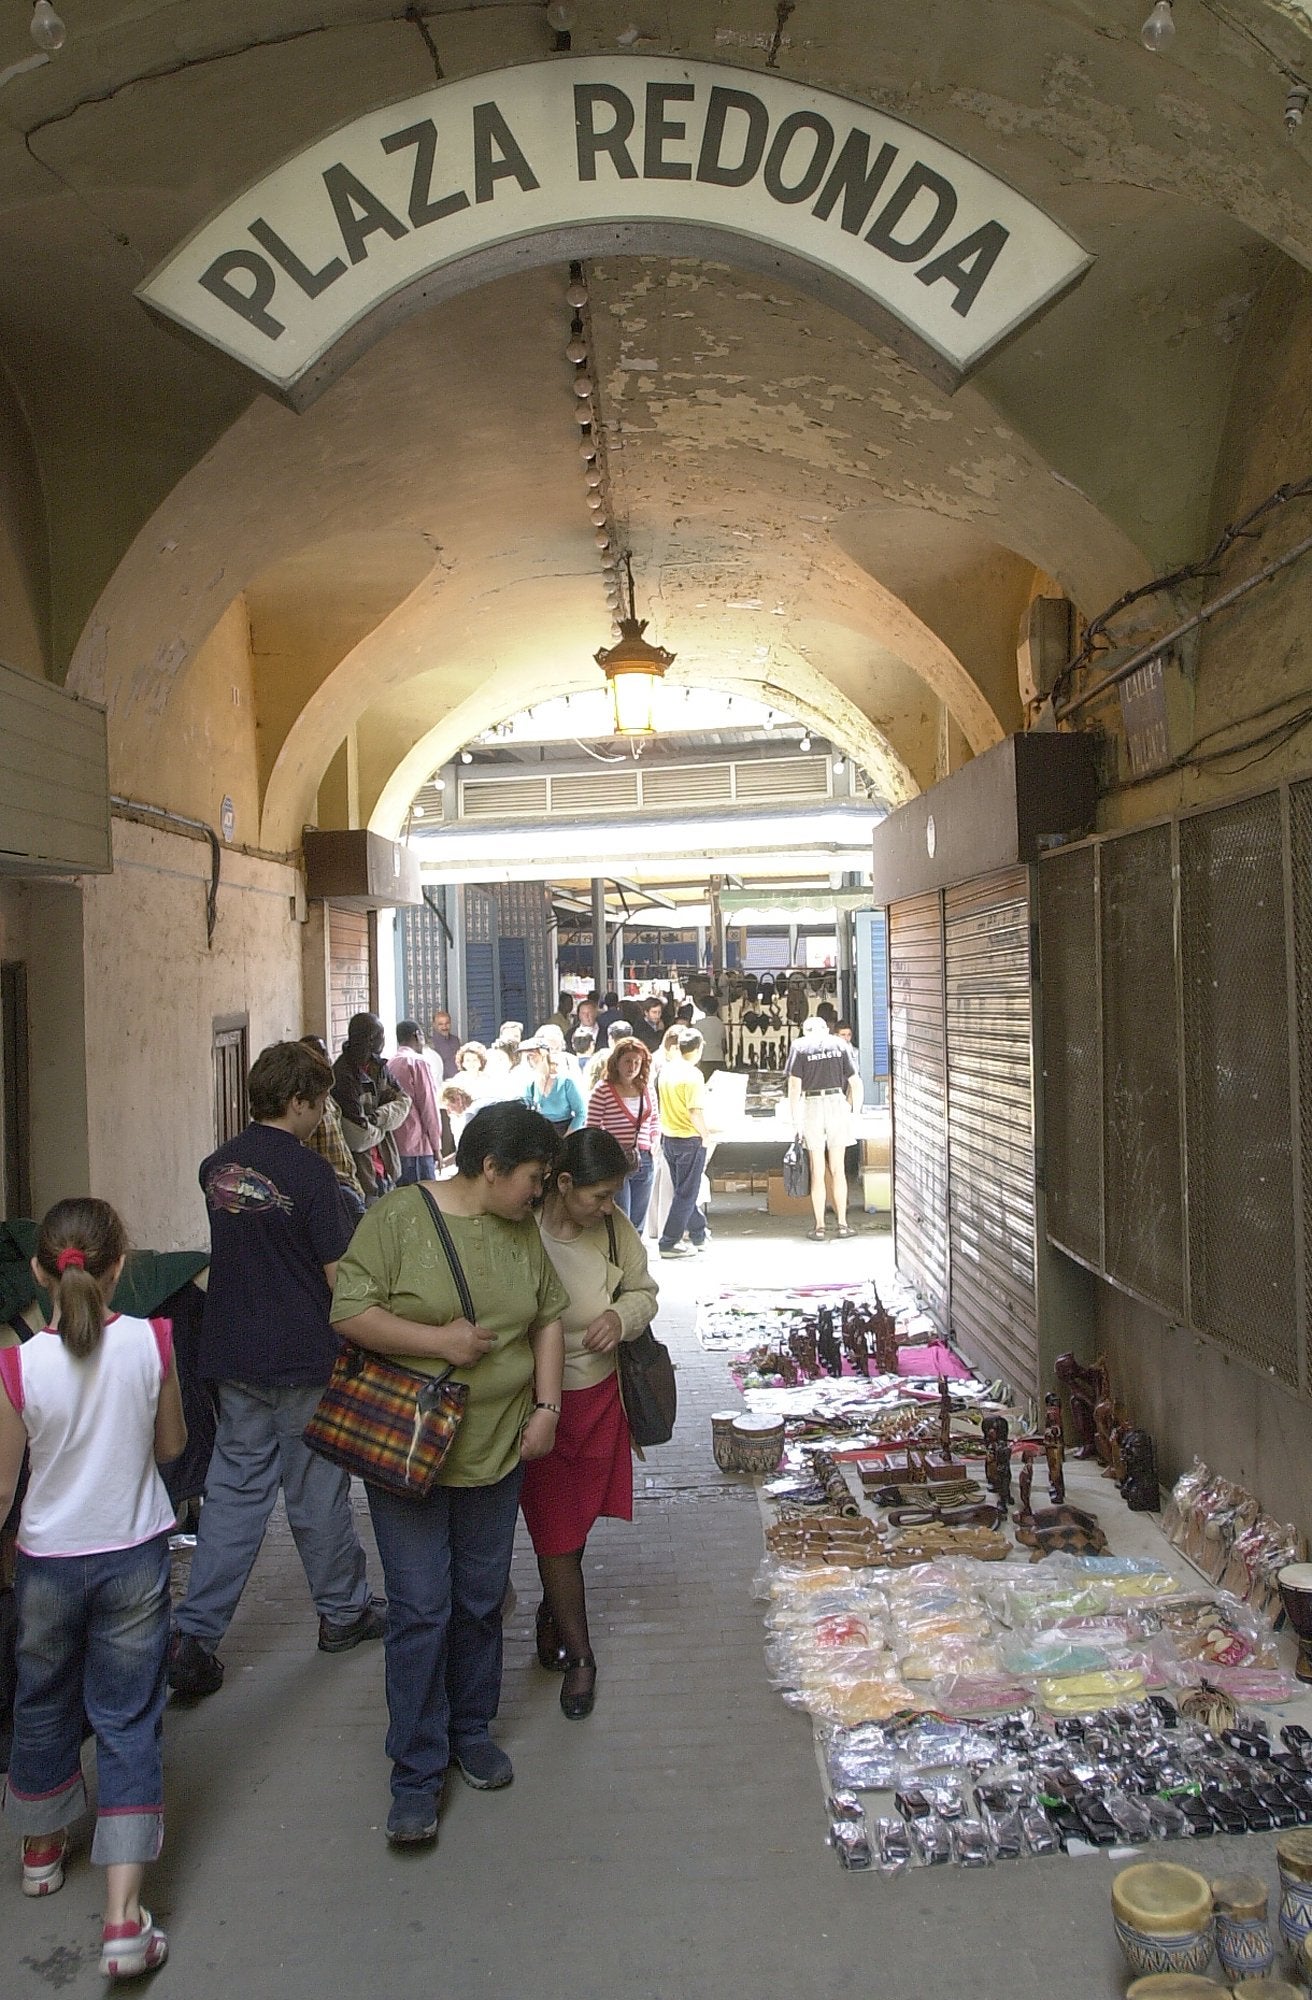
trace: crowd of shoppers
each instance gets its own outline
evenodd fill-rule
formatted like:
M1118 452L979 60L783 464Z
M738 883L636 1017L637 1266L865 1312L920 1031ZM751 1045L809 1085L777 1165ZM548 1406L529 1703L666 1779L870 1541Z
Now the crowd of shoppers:
M199 1166L212 1243L198 1362L218 1415L187 1589L170 1613L169 1539L175 1515L157 1468L182 1454L187 1437L169 1325L112 1311L128 1238L112 1208L88 1197L58 1203L41 1223L33 1272L52 1302L48 1330L0 1354L0 1520L27 1478L19 1519L17 1693L4 1817L22 1837L22 1891L41 1898L63 1886L70 1823L85 1806L80 1751L86 1724L95 1735L100 1790L91 1859L107 1869L100 1970L112 1979L133 1978L163 1963L168 1941L140 1897L163 1836L162 1716L167 1689L190 1701L217 1694L225 1676L219 1653L280 1493L318 1620L318 1649L336 1655L381 1638L392 1788L386 1839L398 1847L432 1842L448 1766L481 1791L511 1783L512 1762L492 1735L502 1677L502 1623L517 1514L522 1509L538 1563L537 1658L560 1677L562 1714L581 1722L596 1703L598 1667L588 1620L582 1558L597 1519L632 1519L633 1468L616 1355L651 1324L658 1300L643 1241L659 1152L670 1184L659 1254L691 1257L708 1240L701 1181L712 1137L704 1072L723 1066L723 1028L711 1003L697 1024L653 997L635 1021L613 995L560 1010L525 1041L521 1023L504 1022L492 1046L458 1041L448 1015L398 1023L391 1061L377 1014L354 1015L335 1064L315 1036L265 1048L249 1072L250 1123ZM463 1417L430 1497L418 1501L364 1481L387 1598L372 1595L345 1474L303 1437L343 1343L465 1387ZM842 1156L858 1091L851 1047L818 1018L809 1022L789 1064L789 1108L811 1154L821 1232L828 1172L840 1235L848 1233Z

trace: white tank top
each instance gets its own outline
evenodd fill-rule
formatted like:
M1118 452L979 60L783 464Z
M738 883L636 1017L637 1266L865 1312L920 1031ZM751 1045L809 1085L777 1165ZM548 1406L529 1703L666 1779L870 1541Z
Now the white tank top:
M18 1546L27 1555L47 1557L90 1555L134 1547L172 1529L176 1515L154 1461L153 1436L159 1395L173 1350L170 1322L110 1315L97 1351L81 1362L70 1355L57 1331L46 1329L18 1347L0 1351L0 1385L22 1419L30 1444L30 1476L19 1525Z

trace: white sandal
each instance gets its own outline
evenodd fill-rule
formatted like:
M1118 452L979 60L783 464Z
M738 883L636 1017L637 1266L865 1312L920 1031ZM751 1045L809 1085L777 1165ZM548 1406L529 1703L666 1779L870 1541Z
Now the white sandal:
M148 1910L141 1906L139 1924L127 1923L103 1926L100 1974L113 1979L137 1977L164 1964L168 1949L166 1933L154 1923Z
M28 1897L40 1897L55 1893L63 1886L65 1861L68 1849L67 1834L52 1836L34 1836L24 1839L22 1861L22 1891Z

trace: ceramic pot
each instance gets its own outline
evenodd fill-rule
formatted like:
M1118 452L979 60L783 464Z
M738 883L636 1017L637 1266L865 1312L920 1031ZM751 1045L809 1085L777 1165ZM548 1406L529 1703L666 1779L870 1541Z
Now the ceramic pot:
M1242 1875L1217 1879L1213 1884L1214 1930L1216 1953L1222 1969L1231 1980L1259 1977L1269 1973L1275 1961L1275 1948L1267 1922L1268 1897L1265 1883L1253 1876Z
M767 1477L777 1471L783 1455L785 1440L785 1420L747 1414L738 1416L733 1423L732 1436L735 1468L754 1476Z
M725 1411L711 1414L711 1421L713 1455L718 1468L722 1471L737 1470L736 1450L732 1427L742 1411Z
M1304 1940L1312 1931L1312 1830L1300 1829L1281 1834L1277 1842L1277 1861L1281 1887L1281 1897L1278 1919L1280 1932L1295 1973L1301 1973L1303 1965L1302 1951Z
M1144 1863L1122 1870L1113 1881L1111 1895L1115 1932L1128 1963L1135 1974L1203 1974L1211 1960L1213 1949L1213 1909L1211 1884L1193 1870L1167 1863Z

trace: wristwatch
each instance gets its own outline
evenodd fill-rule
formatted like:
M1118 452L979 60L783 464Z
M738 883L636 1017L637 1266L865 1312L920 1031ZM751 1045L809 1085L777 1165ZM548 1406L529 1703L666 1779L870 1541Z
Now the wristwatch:
M558 1418L561 1413L561 1406L557 1403L545 1401L535 1401L533 1406L534 1410L546 1410L554 1413Z

